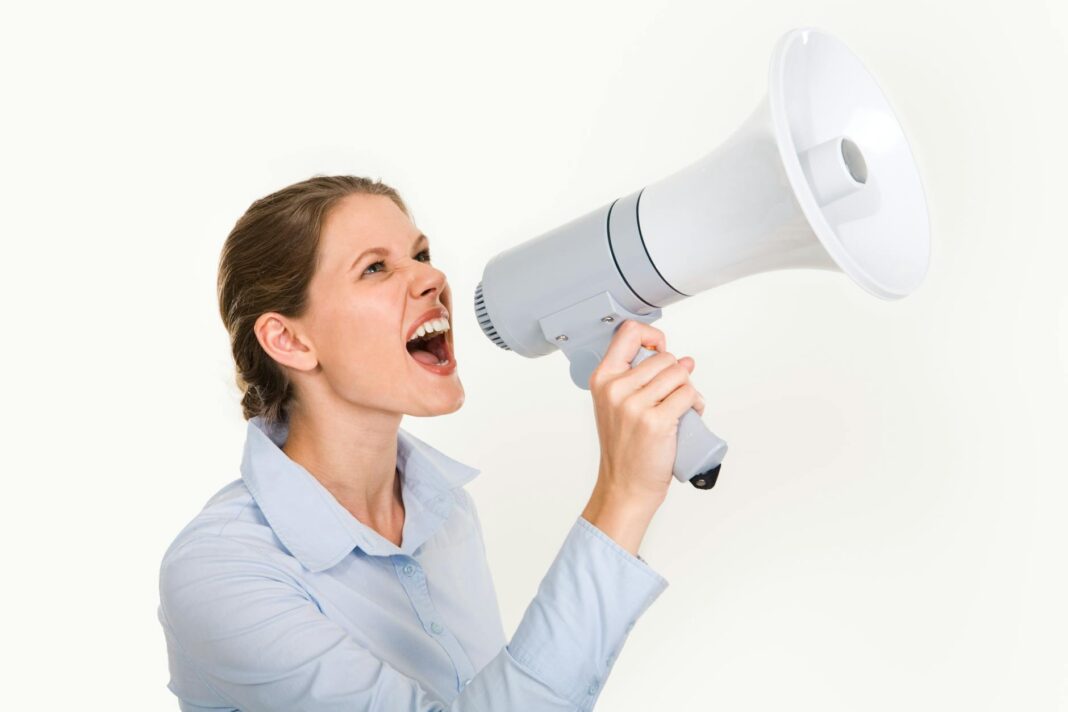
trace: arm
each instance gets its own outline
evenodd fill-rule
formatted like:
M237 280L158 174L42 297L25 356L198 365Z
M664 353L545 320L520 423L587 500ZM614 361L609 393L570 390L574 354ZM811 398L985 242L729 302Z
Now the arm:
M221 697L238 709L327 711L494 712L513 709L534 712L590 710L633 623L667 585L666 581L581 517L577 519L510 642L449 704L437 698L350 638L344 630L321 613L317 606L287 574L256 559L254 553L238 540L207 536L188 542L165 562L161 575L161 611L169 632L185 656L195 661L203 680Z
M582 517L598 528L633 556L638 557L638 549L659 504L641 499L621 496L599 480L583 513Z

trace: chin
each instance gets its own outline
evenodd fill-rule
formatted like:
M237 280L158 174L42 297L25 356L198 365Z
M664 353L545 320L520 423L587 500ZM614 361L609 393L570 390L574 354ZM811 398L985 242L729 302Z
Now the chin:
M422 410L423 412L409 414L421 417L431 417L445 415L458 411L463 405L465 401L465 393L460 385L456 397L449 401L444 401L426 405Z

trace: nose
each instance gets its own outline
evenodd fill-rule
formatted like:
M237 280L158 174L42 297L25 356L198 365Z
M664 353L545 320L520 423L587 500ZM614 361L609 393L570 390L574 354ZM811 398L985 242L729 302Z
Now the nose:
M436 291L440 293L445 289L446 277L444 273L440 270L427 263L420 263L429 269L418 270L412 281L412 289L415 297L423 297Z

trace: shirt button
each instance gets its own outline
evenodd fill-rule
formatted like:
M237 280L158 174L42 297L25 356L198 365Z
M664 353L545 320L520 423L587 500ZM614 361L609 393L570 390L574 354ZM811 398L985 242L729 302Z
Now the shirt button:
M472 680L468 679L463 681L462 686L466 687L470 682Z
M597 688L597 684L595 683L589 686L588 690L588 694L593 696L596 692Z
M411 576L414 571L414 567L412 564L408 564L403 567L403 571L406 575Z
M435 621L431 625L431 629L434 634L438 634L442 633L444 629L440 624Z

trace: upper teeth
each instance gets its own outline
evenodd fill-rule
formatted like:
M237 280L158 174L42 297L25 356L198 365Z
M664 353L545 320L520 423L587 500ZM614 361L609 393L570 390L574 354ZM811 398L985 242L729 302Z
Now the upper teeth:
M409 341L410 341L438 332L444 332L448 331L450 327L447 319L432 319L420 325Z

